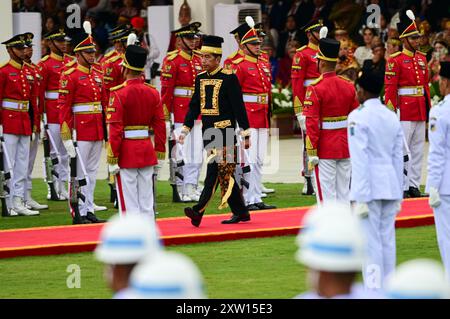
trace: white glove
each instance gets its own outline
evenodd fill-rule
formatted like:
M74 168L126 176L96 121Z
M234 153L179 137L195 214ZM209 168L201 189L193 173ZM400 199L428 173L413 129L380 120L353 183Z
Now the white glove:
M119 173L120 169L119 165L117 164L109 164L108 166L108 170L111 175L117 175Z
M158 175L161 169L164 162L163 160L158 160L158 163L154 166L154 170L155 174L157 174Z
M301 129L302 129L303 132L306 131L306 117L301 113L297 113L296 116Z
M34 142L36 138L36 133L34 132L32 132L31 138L31 142Z
M3 125L0 125L0 136L3 136Z
M354 206L354 211L357 216L361 218L365 218L368 216L369 212L369 208L367 204L368 203L356 203L355 208Z
M76 151L72 140L64 140L63 143L65 148L67 152L71 159L76 157Z
M436 208L441 205L441 201L439 193L437 189L433 187L430 187L429 192L429 204L432 208Z
M315 166L319 164L319 157L317 156L310 156L308 160L308 166L309 170L313 170Z

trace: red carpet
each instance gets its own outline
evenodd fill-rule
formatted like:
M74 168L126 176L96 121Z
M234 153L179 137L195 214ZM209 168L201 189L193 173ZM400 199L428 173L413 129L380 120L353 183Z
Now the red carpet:
M302 225L302 219L308 207L290 208L253 212L251 221L232 225L222 225L220 220L227 219L231 214L211 215L204 216L200 227L196 228L191 225L189 219L185 217L169 218L163 218L158 220L163 239L166 245L170 245L231 240L246 238L267 237L297 234ZM31 228L0 231L0 258L7 258L21 256L46 255L92 251L98 242L100 231L103 225L92 224L88 225L62 226ZM427 198L404 200L402 211L397 217L396 227L412 227L430 225L434 223L432 211L429 207Z

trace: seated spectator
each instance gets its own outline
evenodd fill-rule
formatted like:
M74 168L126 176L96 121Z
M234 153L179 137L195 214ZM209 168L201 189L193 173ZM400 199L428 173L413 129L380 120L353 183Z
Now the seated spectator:
M98 23L99 21L97 18L97 14L94 12L89 12L91 11L87 12L85 20L90 22L92 27L92 35L96 40L96 42L100 48L103 53L107 48L109 43L108 36L108 32L104 27L102 24Z
M344 38L340 42L339 59L336 68L336 74L340 75L354 82L356 81L359 69L359 66L354 56L354 51L353 46L351 41Z
M37 0L24 0L22 6L20 6L19 11L20 12L37 12L41 13L42 11L39 5Z
M385 56L385 47L382 41L378 38L374 38L373 42L372 43L372 51L373 55L372 59L368 59L364 61L362 68L363 72L368 71L372 71L378 73L384 78L385 68L386 63Z
M59 25L57 17L53 16L49 16L45 19L45 23L43 27L42 34L45 34L55 29L57 25Z
M285 31L280 33L279 42L277 49L277 57L279 58L283 58L287 51L288 42L289 43L295 39L296 39L298 31L295 19L296 18L292 15L291 15L287 17L287 18L285 26Z
M118 15L120 16L124 16L130 19L134 17L139 15L139 11L138 10L134 5L134 1L132 0L123 0L123 4L124 6L118 10Z
M271 74L272 84L275 84L279 70L279 62L276 56L276 52L275 47L268 37L266 37L261 47L262 50L266 51L268 56L269 56L269 61L271 69Z
M358 64L362 67L364 60L368 59L372 59L373 55L372 54L372 50L371 45L375 34L374 30L366 26L366 27L363 28L363 34L364 46L361 46L357 48L354 54L355 57Z
M419 51L420 51L426 54L427 60L428 61L430 61L432 57L431 54L432 56L433 47L431 46L430 39L431 27L427 20L421 22L419 28L420 32L419 45Z
M265 14L263 11L262 16L262 27L263 31L266 35L266 38L269 38L274 48L275 52L276 53L279 37L278 31L270 25L270 21L269 17L266 12Z

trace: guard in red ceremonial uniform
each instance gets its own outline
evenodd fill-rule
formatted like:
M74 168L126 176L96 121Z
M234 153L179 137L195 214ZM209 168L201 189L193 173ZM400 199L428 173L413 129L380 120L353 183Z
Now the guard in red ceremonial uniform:
M33 108L33 112L37 112L33 116L35 122L33 128L35 133L33 138L30 143L30 150L25 195L25 204L28 209L33 210L37 210L48 209L48 205L43 205L38 203L31 197L32 183L32 173L38 149L40 138L40 120L42 115L41 102L40 99ZM30 85L34 85L34 89L39 95L42 77L40 75L38 66L32 62L33 49L33 45L32 41L34 37L33 33L30 32L23 34L25 39L24 62L24 67L28 68L31 74L33 79L30 77Z
M172 32L180 39L180 49L165 58L161 74L161 97L166 119L171 121L174 126L176 137L180 134L185 117L189 109L189 104L194 92L194 85L197 74L202 71L201 61L198 55L192 53L196 48L199 29L201 25L199 22L195 22ZM183 146L177 144L177 149L175 152L177 156L177 160L184 160L185 165L179 168L184 178L183 180L177 178L177 187L182 201L187 202L194 201L198 201L201 190L197 189L200 172L203 160L203 150L201 126L201 120L197 120L190 134L187 138Z
M317 56L319 40L319 33L320 29L323 25L321 20L312 20L301 29L306 33L306 35L309 41L307 45L297 49L296 53L293 58L291 75L294 106L294 111L297 117L302 133L302 138L305 142L306 133L305 118L302 113L303 109L303 104L305 96L306 88L317 79L320 75L318 68ZM312 176L312 172L308 168L308 161L305 143L303 143L303 169L302 174L305 178L305 181L302 193L305 195L310 195L314 194L313 183L311 180Z
M238 46L238 50L237 50L227 57L223 63L224 69L232 69L233 61L243 57L244 53L241 47L239 35L239 30L248 28L247 27L247 23L243 23L236 28L230 32L234 37Z
M39 212L30 210L25 206L24 200L26 189L26 182L29 158L31 137L35 134L38 121L37 117L38 113L37 106L38 102L34 76L28 67L24 66L25 52L25 36L21 34L1 43L6 46L10 58L9 62L3 65L0 69L0 98L1 102L0 115L0 134L3 138L2 144L4 155L3 159L5 170L12 172L12 178L7 181L8 186L10 191L7 200L7 204L9 216L25 215L23 216L39 215Z
M247 180L250 184L248 189L244 188L244 197L248 210L254 210L275 208L275 206L267 205L261 200L262 194L261 184L262 172L262 167L267 149L269 128L269 95L271 91L271 78L270 69L266 62L259 59L261 43L256 30L254 28L254 21L250 16L246 16L246 27L240 28L239 31L240 44L244 52L244 56L233 61L232 69L238 78L241 86L251 132L251 142L248 159L251 169Z
M42 78L40 88L40 107L42 110L44 118L44 123L48 124L48 131L52 158L56 158L59 153L59 163L55 165L55 170L59 177L53 177L55 188L60 200L68 200L69 196L67 191L67 187L69 167L69 157L61 139L59 118L60 112L58 103L59 93L59 83L62 72L65 70L64 58L64 54L66 43L65 38L66 34L63 28L57 28L44 35L44 38L51 51L50 55L44 57L38 64L40 73ZM47 199L51 199L50 190L47 195Z
M415 23L415 18L413 12L409 10L405 14L401 14L400 21L397 26L403 45L403 51L392 54L386 63L385 80L385 104L399 115L404 132L405 140L405 155L410 151L409 161L405 168L408 174L406 175L404 187L404 197L422 197L419 189L421 178L422 162L425 143L425 136L427 112L431 105L430 100L429 79L426 56L422 53L418 51L420 36Z
M111 88L121 84L125 81L122 72L122 65L124 53L126 49L126 45L128 36L130 34L130 30L125 26L123 26L119 29L111 33L110 38L114 44L116 53L99 66L103 68L105 87L107 91L107 97L109 100L109 91Z
M143 81L142 74L147 60L147 51L142 47L133 44L137 35L131 34L132 39L126 50L123 63L125 80L123 84L111 89L110 101L107 111L107 121L109 134L108 161L110 174L116 175L116 181L120 214L138 213L149 214L154 217L153 178L154 170L159 160L163 160L165 156L166 130L163 110L158 90ZM155 136L155 148L150 137L150 129L153 129Z
M124 30L126 30L130 28L126 25L120 25L110 31L109 36L109 40L113 43L114 47L114 49L113 49L104 55L103 56L98 62L99 64L103 66L106 61L112 58L117 55L123 54L125 52L125 48L123 44L122 40L118 40L124 35Z
M81 191L86 200L80 204L81 223L91 223L103 222L95 217L93 199L97 172L100 161L104 134L104 126L103 110L107 104L103 80L103 73L92 66L95 60L95 47L91 35L90 23L85 21L84 26L86 33L80 32L76 36L73 42L77 43L74 49L77 59L76 67L70 69L61 75L58 104L60 109L61 136L67 152L71 158L77 157L77 169L78 179L87 178L87 185L82 187ZM76 138L78 149L77 151L74 146L72 138Z
M310 169L315 169L319 198L324 201L334 201L349 202L351 167L347 134L347 115L359 105L353 83L346 79L336 75L335 69L338 57L340 42L326 37L328 29L323 26L320 31L319 51L318 56L321 76L308 87L305 94L304 107L303 113L306 117L306 147L309 158Z

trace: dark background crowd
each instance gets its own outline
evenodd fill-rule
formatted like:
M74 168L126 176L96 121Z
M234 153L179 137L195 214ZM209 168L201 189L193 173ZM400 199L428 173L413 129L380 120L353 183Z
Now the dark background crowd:
M432 82L436 82L440 60L449 60L448 47L450 36L450 2L431 0L405 0L401 1L377 0L260 0L258 1L235 1L257 3L261 4L263 29L266 34L263 47L269 54L272 67L273 82L283 87L290 87L290 71L293 57L297 49L306 44L307 40L301 29L311 19L322 19L329 30L329 34L341 42L341 49L337 72L353 81L361 68L371 68L384 72L386 57L402 49L396 28L399 10L411 9L416 15L416 21L421 33L421 50L427 54ZM42 33L44 34L59 25L63 25L66 18L66 7L72 3L76 3L80 5L84 19L91 21L93 28L93 35L98 47L100 56L109 48L108 32L119 24L130 24L145 30L147 26L147 7L153 5L171 5L173 1L161 0L12 0L14 12L41 12L43 17ZM365 8L372 3L380 6L381 12L380 25L366 25L368 14ZM43 47L43 55L47 49Z

